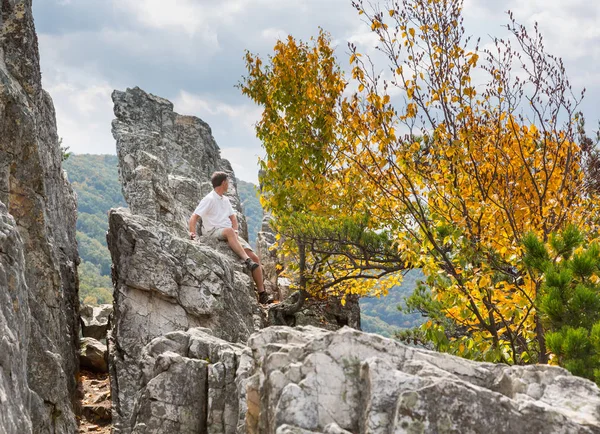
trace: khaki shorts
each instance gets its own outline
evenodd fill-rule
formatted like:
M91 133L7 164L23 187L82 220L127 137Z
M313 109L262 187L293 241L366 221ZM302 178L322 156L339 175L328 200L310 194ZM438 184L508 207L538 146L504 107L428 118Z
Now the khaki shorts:
M214 228L210 230L209 230L202 234L210 238L215 238L219 240L224 241L226 240L226 238L223 234L223 230L226 228ZM238 235L238 240L244 250L248 250L253 251L252 247L249 244L249 243Z

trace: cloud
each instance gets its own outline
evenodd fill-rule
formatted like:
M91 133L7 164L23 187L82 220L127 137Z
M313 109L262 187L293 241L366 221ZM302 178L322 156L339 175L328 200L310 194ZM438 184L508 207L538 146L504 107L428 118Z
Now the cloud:
M210 125L214 137L222 152L222 156L230 161L237 177L247 181L256 183L258 174L257 167L258 157L264 154L259 141L255 138L254 126L261 117L261 108L247 101L236 105L226 104L208 95L196 95L182 90L179 95L173 100L175 111L181 114L192 115L199 117Z
M258 168L254 163L262 150L252 128L261 112L235 87L245 73L243 54L246 49L263 57L271 54L275 40L290 35L303 40L316 35L320 26L331 33L340 65L348 72L347 41L356 42L361 52L376 55L373 49L378 40L347 0L104 0L35 0L34 13L38 32L44 85L54 98L60 134L74 152L115 153L115 145L110 130L113 116L110 90L137 86L175 102L177 110L183 114L195 114L210 124L223 155L231 159L241 179L255 180ZM583 107L591 120L600 116L594 102L600 91L600 29L595 25L600 15L600 4L586 0L561 1L555 0L508 0L504 2L488 0L466 0L464 12L466 31L489 41L486 35L503 36L507 32L501 26L507 22L506 9L513 9L518 20L529 25L538 20L549 52L563 57L574 87L588 87L589 93ZM376 57L378 67L385 72L387 63Z

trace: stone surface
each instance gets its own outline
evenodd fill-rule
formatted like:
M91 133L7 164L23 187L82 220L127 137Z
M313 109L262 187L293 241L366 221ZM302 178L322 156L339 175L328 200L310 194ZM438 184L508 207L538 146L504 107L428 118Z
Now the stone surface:
M209 330L197 328L184 332L174 332L155 339L144 348L140 363L143 376L143 383L135 405L132 424L134 433L156 434L168 432L187 433L206 433L211 434L236 432L241 415L237 394L236 373L244 349L243 345L227 343L212 336Z
M7 212L5 205L0 202L0 409L0 433L27 433L32 432L31 416L28 406L30 391L27 380L27 354L29 345L30 317L27 285L25 279L25 260L23 250L23 242L17 230L15 221Z
M110 303L97 306L85 305L80 308L81 328L83 337L89 337L101 341L106 339L109 325L109 318L113 311L113 307Z
M213 189L209 179L214 171L223 171L230 174L231 180L228 195L237 214L241 236L247 240L247 224L243 215L234 175L230 163L220 157L220 151L212 135L210 127L199 118L179 115L173 111L173 104L167 100L147 93L137 87L124 91L114 91L112 96L116 118L112 124L113 134L117 142L117 152L119 159L119 172L125 198L133 214L144 216L186 233L190 216L202 198Z
M334 423L340 428L350 432L396 433L407 432L440 433L532 433L536 432L569 433L600 433L600 389L590 381L572 376L561 368L545 366L514 367L473 362L448 355L408 347L392 340L346 328L333 333L309 327L300 329L268 328L252 336L248 343L253 356L255 380L249 376L247 393L261 397L256 422L246 427L248 432L271 433L283 425L316 432L328 432Z
M572 376L561 368L546 366L513 367L473 362L448 355L409 347L393 340L347 328L333 332L311 327L268 327L251 336L247 347L222 341L203 328L171 333L153 340L144 349L138 363L144 381L135 405L134 419L135 432L154 433L171 432L246 433L257 434L440 433L472 434L485 433L600 433L600 389L590 381Z
M32 392L27 400L32 432L41 433L75 432L76 424L73 409L76 387L76 373L78 369L78 287L76 266L79 261L75 237L76 208L75 197L61 168L62 158L56 127L54 108L50 96L42 89L37 37L35 31L30 0L2 0L0 11L0 202L4 203L15 221L17 229L23 242L24 273L29 303L20 303L19 314L28 324L15 326L29 335L22 338L18 364L22 362L21 357L26 356L27 385ZM26 379L12 379L18 384Z
M87 337L82 339L81 338L80 351L80 364L82 368L86 368L93 372L103 373L108 372L107 357L107 347L96 339Z
M140 368L137 364L145 345L153 339L174 331L182 331L192 327L204 327L212 329L215 335L230 342L243 342L263 325L262 313L256 300L253 282L243 270L241 262L227 246L215 247L202 242L181 238L176 231L148 218L132 214L125 208L110 211L108 243L113 259L114 305L112 328L109 334L109 358L112 387L115 432L129 433L137 425L136 432L143 432L142 424L150 423L143 418L152 416L154 402L149 390L148 404L137 411L138 419L133 419L136 396L143 385ZM203 368L196 363L175 360L169 375L188 369L195 372ZM177 394L178 390L173 389L168 393Z

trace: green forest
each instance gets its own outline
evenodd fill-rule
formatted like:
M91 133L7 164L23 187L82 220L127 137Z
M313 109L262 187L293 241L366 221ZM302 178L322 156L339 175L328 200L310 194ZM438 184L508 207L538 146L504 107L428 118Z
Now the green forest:
M106 244L106 233L108 229L107 213L111 208L127 206L122 194L118 174L118 163L116 155L71 154L62 164L77 195L78 204L77 239L81 262L78 269L80 282L80 300L87 304L112 303L111 257Z
M118 174L118 161L116 155L71 154L63 163L69 179L78 198L77 238L81 260L78 270L80 282L80 300L84 303L93 305L112 302L111 260L106 241L106 233L108 229L107 213L111 208L127 206L122 194ZM411 271L404 278L402 285L391 288L387 297L378 298L362 298L360 302L362 329L366 331L392 337L398 329L414 327L422 322L420 314L406 314L399 311L398 306L404 304L404 299L411 295L416 285L416 281L423 276L419 271ZM238 192L248 224L250 245L256 246L256 237L261 227L263 213L258 196L257 186L238 179Z
M253 248L256 248L256 237L261 228L263 213L258 196L258 189L254 184L237 179L238 192L248 227L248 234L249 242Z

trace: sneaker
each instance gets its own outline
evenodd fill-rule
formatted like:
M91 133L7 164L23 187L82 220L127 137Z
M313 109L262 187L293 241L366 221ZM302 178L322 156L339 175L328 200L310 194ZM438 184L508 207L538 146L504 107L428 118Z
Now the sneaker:
M244 264L249 271L252 272L257 268L259 267L259 264L255 262L250 258L247 258L244 262Z
M273 300L269 298L269 297L266 291L262 291L264 292L258 293L258 302L263 305L266 305L272 303Z

